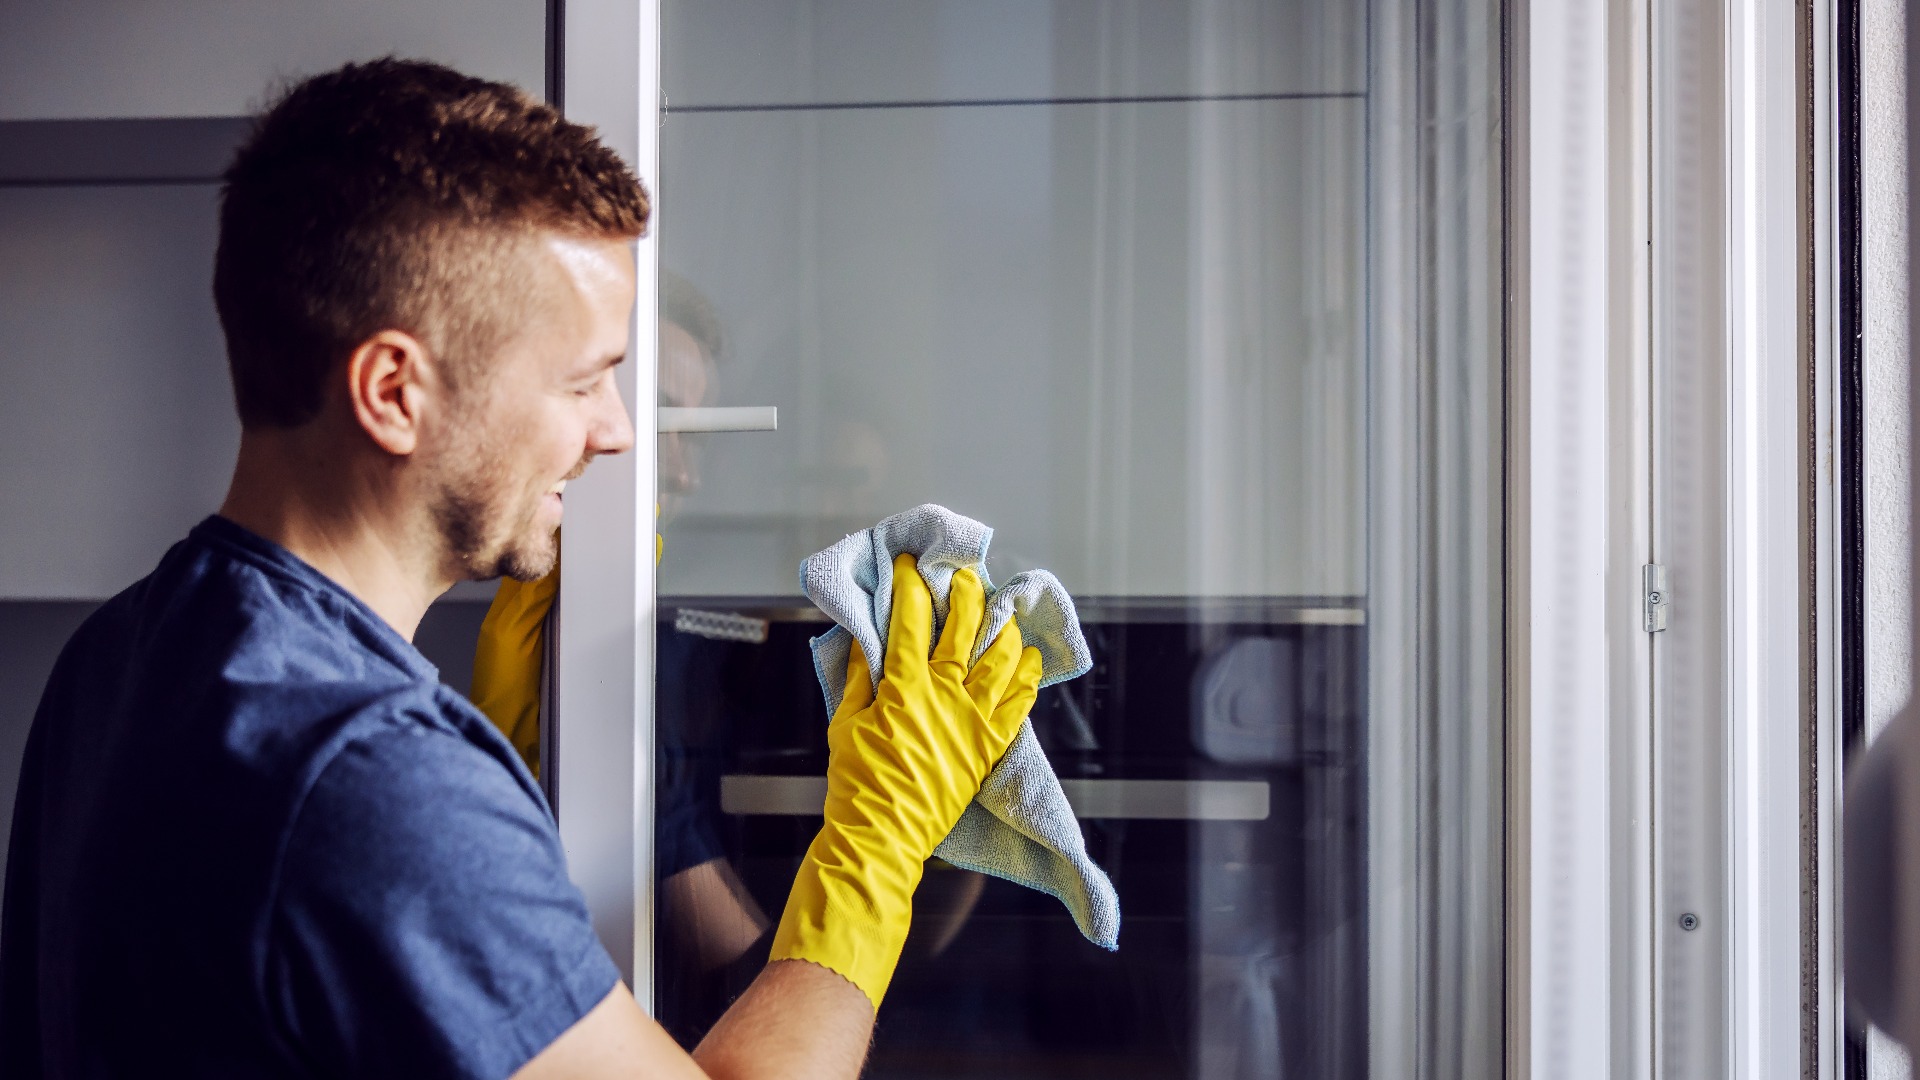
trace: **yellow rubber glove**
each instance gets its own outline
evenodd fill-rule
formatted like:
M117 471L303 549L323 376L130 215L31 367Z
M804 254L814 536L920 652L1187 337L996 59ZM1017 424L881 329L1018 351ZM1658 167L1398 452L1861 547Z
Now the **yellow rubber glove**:
M499 728L537 779L540 759L539 695L544 655L544 625L558 591L560 577L557 565L547 576L529 583L509 578L502 581L481 626L475 652L470 700Z
M482 624L476 644L470 701L499 728L536 778L540 775L539 697L545 649L545 624L559 590L560 574L558 562L546 576L530 583L508 578L502 580ZM665 549L663 537L656 533L656 565Z
M805 959L848 977L878 1008L895 969L911 920L911 901L927 860L953 827L1030 712L1041 674L1040 653L1023 645L1017 625L1009 622L970 672L966 665L984 616L984 591L973 572L961 570L952 579L949 620L930 656L933 602L911 556L902 555L894 563L893 611L881 683L873 690L867 660L857 646L850 654L845 695L830 724L825 824L808 849L775 936L771 960Z

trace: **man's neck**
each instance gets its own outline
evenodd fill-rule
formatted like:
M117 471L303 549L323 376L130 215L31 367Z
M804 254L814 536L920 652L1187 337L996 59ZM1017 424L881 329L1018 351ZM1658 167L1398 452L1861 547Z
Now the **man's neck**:
M245 432L232 484L218 514L286 549L368 605L404 637L411 640L428 606L452 585L433 570L430 554L419 549L423 532L407 520L373 509L397 500L380 499L369 482L338 462L314 461L298 432Z

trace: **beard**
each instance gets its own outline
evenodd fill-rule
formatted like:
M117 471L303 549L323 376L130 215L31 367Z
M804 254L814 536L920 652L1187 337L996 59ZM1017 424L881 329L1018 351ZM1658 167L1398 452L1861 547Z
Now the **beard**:
M535 581L551 572L559 556L557 528L540 524L539 519L547 488L529 493L524 483L516 483L500 463L486 461L481 453L450 454L453 474L440 484L431 510L442 549L457 579L485 581L507 576L521 581ZM584 471L584 460L566 478L571 479Z
M557 529L538 528L525 513L517 513L473 491L450 488L443 491L434 508L434 516L445 551L463 579L485 581L507 576L524 582L546 577L558 560ZM508 518L516 519L510 524L502 524Z

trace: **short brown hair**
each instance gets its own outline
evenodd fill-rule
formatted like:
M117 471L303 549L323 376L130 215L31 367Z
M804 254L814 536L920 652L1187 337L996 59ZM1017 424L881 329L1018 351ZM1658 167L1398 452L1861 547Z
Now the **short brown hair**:
M408 331L437 352L464 360L497 346L518 310L502 294L512 273L499 254L537 230L628 240L644 233L650 210L647 194L629 168L594 133L509 85L469 77L435 63L388 58L346 66L293 85L261 116L224 175L214 286L242 426L297 427L319 414L328 373L367 338L385 328Z

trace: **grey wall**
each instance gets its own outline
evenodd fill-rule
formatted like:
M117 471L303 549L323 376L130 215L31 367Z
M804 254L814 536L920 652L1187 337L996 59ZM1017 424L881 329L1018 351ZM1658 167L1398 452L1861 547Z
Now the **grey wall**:
M1909 361L1905 111L1904 5L1895 0L1870 0L1864 5L1863 48L1864 326L1868 615L1868 731L1876 734L1905 703L1911 690L1910 478L1908 388Z
M391 54L439 59L473 74L515 82L537 93L543 85L545 4L535 0L215 0L61 0L57 3L10 2L0 6L0 120L25 119L236 115L253 111L272 84L356 59Z
M61 647L97 604L90 602L15 602L0 603L0 808L10 824L21 759L34 709ZM0 830L0 855L4 855L11 829Z
M105 599L150 570L165 549L220 502L239 440L222 344L210 294L217 194L211 185L0 188L0 368L9 390L0 396L0 598Z
M425 615L415 635L414 643L424 656L439 668L441 681L466 694L471 686L474 649L481 623L489 606L488 602L448 598L433 605Z

